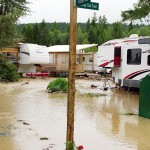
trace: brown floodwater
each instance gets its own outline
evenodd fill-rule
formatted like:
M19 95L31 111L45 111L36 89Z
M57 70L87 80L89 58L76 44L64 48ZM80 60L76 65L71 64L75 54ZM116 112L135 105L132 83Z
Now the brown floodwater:
M22 81L14 83L0 83L0 150L65 150L67 112L67 94L63 93L55 94L46 93L46 87L51 79L22 79ZM86 150L150 150L150 120L138 116L138 106L139 96L138 94L125 91L113 90L102 91L100 88L101 84L100 81L76 80L77 85L76 86L77 91L75 103L75 126L74 137L76 145L83 145ZM100 93L104 94L103 96L93 97L87 95L79 94L80 93ZM98 87L94 89L90 88L91 84L97 85ZM132 113L135 115L126 115L126 113ZM24 83L28 81L28 85Z

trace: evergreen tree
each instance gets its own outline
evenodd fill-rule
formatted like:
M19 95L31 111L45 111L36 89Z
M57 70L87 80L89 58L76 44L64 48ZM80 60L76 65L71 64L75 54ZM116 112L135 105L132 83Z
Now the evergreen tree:
M116 22L114 23L113 24L113 28L112 35L114 39L117 39L122 38L123 32L122 28L122 24L120 22Z
M97 32L97 40L98 38L97 43L100 45L105 42L107 38L106 37L107 33L106 35L107 31L107 20L105 16L100 16L99 18Z
M33 30L33 26L29 24L25 26L24 26L22 30L23 37L23 41L26 43L34 43L33 33L34 35Z
M88 34L88 39L89 43L95 43L96 42L98 38L97 37L97 22L96 13L94 13L94 14L91 21L90 20L91 24L90 22L90 27L88 31L87 30Z
M38 32L39 38L38 44L40 45L44 45L49 46L50 45L49 36L49 30L47 25L44 20L39 24L39 32L38 30L39 34Z
M40 33L39 30L40 32L39 24L37 23L35 23L33 27L33 43L38 44L40 43Z
M88 32L90 28L90 19L88 17L88 20L86 24L86 31Z

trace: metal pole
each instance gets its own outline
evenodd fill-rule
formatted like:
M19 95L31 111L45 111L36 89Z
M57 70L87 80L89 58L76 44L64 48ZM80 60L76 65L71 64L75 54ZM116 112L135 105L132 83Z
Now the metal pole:
M68 141L74 143L74 117L75 95L75 76L76 58L76 36L77 18L77 8L74 7L74 0L70 0L70 41L69 56L69 60L68 77L68 95L67 112L67 127L66 144ZM67 147L66 148L67 150Z

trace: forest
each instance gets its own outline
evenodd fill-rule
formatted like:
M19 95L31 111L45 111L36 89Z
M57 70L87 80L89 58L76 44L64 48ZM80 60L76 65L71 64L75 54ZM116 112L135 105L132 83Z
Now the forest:
M149 25L141 24L135 24L131 23L127 24L120 22L115 22L111 24L107 22L107 18L105 16L101 16L97 17L95 12L90 20L90 18L89 18L86 23L77 23L77 44L92 44L94 43L100 45L105 42L112 39L122 38L130 36L132 34L137 34L140 36L150 36L150 27ZM36 43L36 44L49 46L56 45L62 45L69 44L69 28L70 24L68 23L62 22L56 23L58 22L49 23L44 21L43 19L41 23L20 24L19 23L16 27L17 34L19 38L19 41L26 43Z

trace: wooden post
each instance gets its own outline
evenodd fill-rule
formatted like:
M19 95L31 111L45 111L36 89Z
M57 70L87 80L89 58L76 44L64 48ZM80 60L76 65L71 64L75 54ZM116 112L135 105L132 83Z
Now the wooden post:
M68 141L72 142L72 145L74 142L74 117L75 95L75 76L76 58L76 36L77 18L77 8L74 7L74 0L70 0L70 39L69 56L69 60L68 77L68 95L67 112L67 127L66 144ZM67 147L66 148L67 150Z

